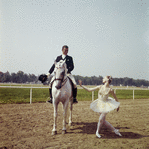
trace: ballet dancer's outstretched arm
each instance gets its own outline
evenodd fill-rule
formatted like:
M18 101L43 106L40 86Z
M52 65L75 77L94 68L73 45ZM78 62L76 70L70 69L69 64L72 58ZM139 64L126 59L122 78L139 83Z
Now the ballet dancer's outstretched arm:
M97 86L93 88L88 88L82 85L82 81L81 80L77 81L79 82L80 86L89 92L93 91L98 90L100 89L102 85Z

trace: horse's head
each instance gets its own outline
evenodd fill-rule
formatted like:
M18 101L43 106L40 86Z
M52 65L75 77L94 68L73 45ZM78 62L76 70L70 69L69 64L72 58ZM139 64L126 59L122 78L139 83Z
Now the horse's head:
M61 85L63 81L66 74L67 74L67 70L65 61L61 60L59 62L55 62L55 66L54 73L56 82L57 80L57 85L55 86L58 90L59 89L63 86Z

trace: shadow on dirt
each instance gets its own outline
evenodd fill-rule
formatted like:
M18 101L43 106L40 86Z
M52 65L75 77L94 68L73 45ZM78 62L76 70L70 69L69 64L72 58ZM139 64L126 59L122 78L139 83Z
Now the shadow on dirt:
M125 130L129 131L127 130L131 128L127 127L115 127L116 129L120 129L119 130L122 135L122 137L117 136L114 132L112 132L103 126L101 131L100 133L103 139L104 138L111 139L116 138L114 139L120 138L135 139L137 139L145 137L149 137L149 136L144 136L137 133L129 132L121 132L122 129L127 129ZM79 132L80 133L91 134L95 134L97 127L97 122L88 123L80 122L81 123L77 122L75 122L74 121L73 126L79 126L73 129L69 129L72 130L74 130L79 129L83 131Z

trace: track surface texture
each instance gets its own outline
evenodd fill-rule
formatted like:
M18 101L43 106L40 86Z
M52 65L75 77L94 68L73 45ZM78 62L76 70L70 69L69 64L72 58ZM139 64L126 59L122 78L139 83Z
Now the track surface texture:
M149 99L139 99L131 100L126 100L119 100L120 104L121 103L119 112L113 111L107 114L106 120L111 123L114 127L118 129L122 135L122 137L117 136L112 132L103 127L100 133L102 137L100 139L96 137L95 132L96 132L97 124L99 118L99 114L94 112L89 108L91 101L81 101L73 106L73 122L72 126L67 126L67 133L62 135L62 114L63 110L61 104L59 104L58 110L57 131L57 135L51 135L53 124L53 105L46 103L20 104L0 104L0 149L15 149L53 149L51 148L57 149L61 148L74 149L89 149L93 148L110 149L135 148L144 149L149 148ZM69 108L68 112L67 121L69 114Z

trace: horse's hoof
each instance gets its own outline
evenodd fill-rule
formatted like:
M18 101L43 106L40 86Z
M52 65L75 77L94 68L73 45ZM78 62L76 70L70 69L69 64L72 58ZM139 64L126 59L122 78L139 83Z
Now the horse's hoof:
M57 133L57 131L52 131L52 135L56 135Z
M66 130L62 130L62 134L66 134Z

